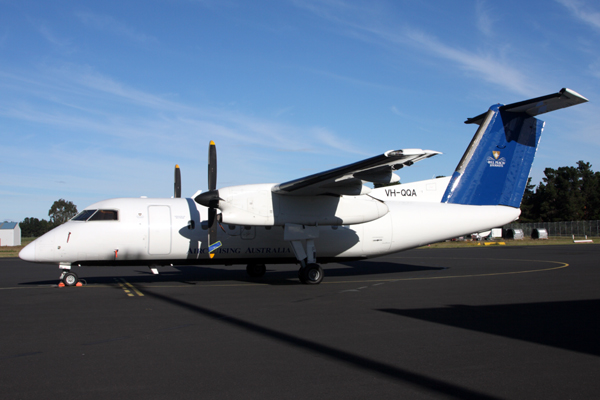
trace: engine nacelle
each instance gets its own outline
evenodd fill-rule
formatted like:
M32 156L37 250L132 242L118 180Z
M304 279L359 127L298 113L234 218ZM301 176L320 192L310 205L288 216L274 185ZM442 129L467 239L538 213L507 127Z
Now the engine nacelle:
M313 196L298 196L278 194L271 191L273 184L260 184L229 187L219 189L219 195L222 199L219 203L219 208L222 213L221 217L224 223L238 225L273 226L282 226L289 223L308 225L347 225L363 223L375 220L387 214L389 210L385 203L365 195L361 196L331 196L327 195Z

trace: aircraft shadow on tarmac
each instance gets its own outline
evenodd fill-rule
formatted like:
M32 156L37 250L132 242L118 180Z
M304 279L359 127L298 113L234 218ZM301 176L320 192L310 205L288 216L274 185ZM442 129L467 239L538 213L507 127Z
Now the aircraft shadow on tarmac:
M498 399L496 397L449 382L434 378L357 354L321 344L314 340L301 337L267 327L204 307L161 294L149 289L144 289L144 294L178 307L186 309L204 317L210 318L222 323L260 335L277 342L298 348L304 352L310 352L322 357L328 358L336 362L377 375L390 380L413 386L418 390L442 395L446 398L492 400Z
M272 285L300 285L297 275L297 269L290 270L290 265L285 266L285 270L277 270L277 266L267 266L267 273L262 278L250 278L243 266L233 267L229 269L209 266L176 266L172 267L178 271L159 269L159 275L152 274L149 269L142 267L130 267L136 269L135 274L121 275L118 267L85 267L73 270L88 284L115 284L115 278L122 278L133 284L176 282L181 282L193 285L204 282L215 282L219 281L228 282L248 282ZM411 272L432 272L444 269L440 267L434 267L397 263L373 261L357 261L343 263L344 267L327 268L327 264L324 265L325 282L330 278L374 276L385 274L399 274ZM51 280L21 283L21 285L36 285L57 284L59 279ZM102 268L102 275L93 276L97 268Z
M454 305L442 308L422 309L384 309L378 310L400 316L412 318L446 325L535 343L578 352L596 356L600 356L600 324L598 317L600 310L600 300L577 300L571 301L478 306Z

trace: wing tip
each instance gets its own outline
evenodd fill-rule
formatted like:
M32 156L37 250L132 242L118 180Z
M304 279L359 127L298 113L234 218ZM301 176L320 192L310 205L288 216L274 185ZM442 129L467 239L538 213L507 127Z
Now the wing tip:
M585 97L581 95L577 92L571 89L567 88L563 88L558 92L562 95L567 95L567 97L576 98L578 101L578 103L582 103L589 102L589 100Z

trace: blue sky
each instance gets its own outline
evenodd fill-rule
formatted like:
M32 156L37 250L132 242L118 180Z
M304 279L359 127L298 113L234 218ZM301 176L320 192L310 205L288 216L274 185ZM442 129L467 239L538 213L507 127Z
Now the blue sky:
M462 122L483 112L492 104L515 102L571 88L590 99L590 103L544 115L546 126L532 172L534 182L540 182L545 167L573 166L579 160L589 161L595 171L600 171L600 84L600 4L589 0L421 2L405 1L282 0L249 2L240 0L110 1L103 2L0 0L0 219L19 221L26 217L46 218L52 203L60 197L74 202L80 210L98 200L116 197L172 197L174 164L181 165L184 197L207 187L207 144L214 139L218 150L218 186L265 182L279 183L363 159L391 149L424 148L445 153L401 170L402 183L452 174L476 128Z

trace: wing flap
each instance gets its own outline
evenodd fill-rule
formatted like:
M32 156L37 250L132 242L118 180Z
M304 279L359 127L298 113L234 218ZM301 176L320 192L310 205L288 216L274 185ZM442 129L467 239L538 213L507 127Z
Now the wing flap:
M363 181L380 183L388 179L390 183L395 180L393 172L421 160L441 153L436 151L417 149L405 149L403 150L391 150L383 154L351 164L301 178L290 181L274 186L272 191L280 194L303 195L321 195L325 194L342 195L357 195L363 192Z

